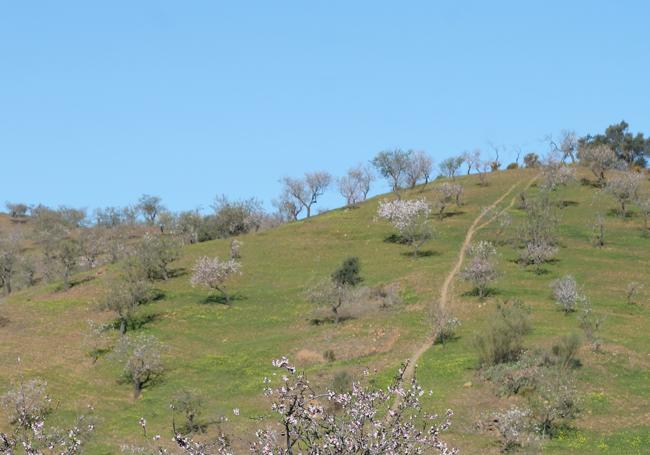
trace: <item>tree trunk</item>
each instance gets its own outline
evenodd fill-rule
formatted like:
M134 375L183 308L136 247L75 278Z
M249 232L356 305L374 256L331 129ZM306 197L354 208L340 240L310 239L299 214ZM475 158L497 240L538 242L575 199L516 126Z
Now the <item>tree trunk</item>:
M120 324L119 331L121 336L123 336L126 332L126 320L125 318L121 318L120 320Z
M140 395L142 387L141 383L139 381L135 380L133 381L133 385L134 399L138 399Z

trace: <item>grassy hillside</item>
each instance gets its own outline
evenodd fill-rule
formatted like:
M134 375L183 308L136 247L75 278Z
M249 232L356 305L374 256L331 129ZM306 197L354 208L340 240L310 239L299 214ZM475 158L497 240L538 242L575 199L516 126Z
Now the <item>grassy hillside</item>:
M272 373L270 360L286 354L318 383L328 386L336 374L344 370L356 375L364 368L376 369L375 382L386 383L402 361L412 356L430 334L430 309L456 260L467 231L483 209L511 190L497 207L509 211L515 221L508 235L515 235L515 224L524 217L512 201L535 177L535 171L521 170L490 174L488 187L479 186L476 176L461 177L465 204L442 220L435 219L436 238L425 246L426 253L414 260L406 246L387 241L394 230L386 223L374 220L379 197L351 210L340 209L258 234L242 236L243 275L228 284L236 296L230 307L209 301L207 292L190 287L188 271L198 256L228 255L229 241L213 241L185 247L174 278L156 284L164 296L141 309L149 321L139 330L156 336L168 347L164 355L167 371L160 382L144 390L141 398L134 402L129 385L119 382L120 367L105 356L94 365L83 345L89 319L107 321L112 315L100 312L95 303L110 268L79 276L81 283L62 293L55 284L29 289L6 298L0 305L0 315L9 320L0 331L0 390L5 390L18 375L47 379L53 396L61 400L58 416L64 420L89 403L94 405L99 422L88 452L113 454L126 435L136 442L140 436L138 418L145 415L151 427L165 432L170 426L169 399L181 386L199 389L205 397L206 420L229 416L226 431L237 436L235 444L260 423L254 419L267 414L268 404L261 394L263 377ZM419 360L418 376L423 386L435 393L425 401L440 412L451 407L456 414L449 439L466 453L498 453L495 437L474 430L482 411L506 406L511 400L497 398L491 385L478 378L472 336L483 328L499 300L518 297L532 307L533 333L526 338L527 346L547 346L554 338L578 329L577 316L560 313L550 296L549 282L567 273L574 275L600 314L605 316L602 353L593 353L585 345L579 353L583 366L577 370L583 410L575 428L546 443L543 450L552 453L641 453L650 443L650 315L648 305L627 305L624 294L628 281L650 282L650 237L644 234L639 216L622 220L609 211L617 206L612 198L587 185L576 183L553 194L562 202L559 259L546 267L547 273L538 275L514 262L519 253L509 244L499 246L500 277L494 294L482 302L468 294L469 285L454 279L447 307L462 321L458 340L428 348ZM305 300L304 289L318 279L327 277L348 255L360 257L365 286L397 285L404 302L389 308L365 307L341 324L313 324L314 308ZM606 215L606 246L599 249L591 246L591 223L597 211ZM496 228L492 222L477 231L474 238L495 240ZM432 197L433 184L412 190L406 197ZM333 350L336 360L329 363L322 358L325 350ZM233 407L242 410L239 418L232 414Z

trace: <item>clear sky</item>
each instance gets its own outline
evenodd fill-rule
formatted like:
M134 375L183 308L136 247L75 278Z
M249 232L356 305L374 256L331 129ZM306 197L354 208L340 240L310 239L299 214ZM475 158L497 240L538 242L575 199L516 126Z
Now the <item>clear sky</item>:
M322 169L341 175L349 166L368 160L380 149L396 147L425 149L437 160L477 147L487 148L488 142L543 152L541 137L570 127L580 134L601 131L609 124L625 119L634 131L650 132L650 1L448 1L229 1L19 1L0 1L0 200L92 207L129 204L142 193L159 194L169 208L176 210L209 205L216 193L237 197L257 196L268 204L279 191L279 177ZM333 193L321 206L333 207L341 203Z

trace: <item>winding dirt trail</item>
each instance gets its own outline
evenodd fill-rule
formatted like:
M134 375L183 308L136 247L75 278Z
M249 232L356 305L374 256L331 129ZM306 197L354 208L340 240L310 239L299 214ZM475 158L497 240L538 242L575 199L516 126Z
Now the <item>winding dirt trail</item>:
M482 223L480 222L490 213L506 198L510 195L521 182L516 182L502 195L489 206L482 210L472 223L467 231L466 235L459 251L457 259L453 267L446 277L441 289L440 296L438 302L439 308L443 309L447 306L454 279L461 269L468 248L476 232L490 223L501 213L514 205L515 197L507 207L494 214ZM418 348L409 359L403 378L407 381L411 379L413 375L418 362L421 357L433 344L436 334L432 333ZM537 177L533 177L523 188L527 190ZM436 302L433 301L430 308L432 315L436 308Z

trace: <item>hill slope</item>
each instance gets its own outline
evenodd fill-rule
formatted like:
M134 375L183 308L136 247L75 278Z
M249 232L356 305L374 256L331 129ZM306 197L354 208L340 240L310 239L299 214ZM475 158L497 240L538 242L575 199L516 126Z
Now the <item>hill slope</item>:
M533 333L526 338L527 346L547 346L554 338L579 329L575 316L559 312L550 297L549 282L565 274L574 274L599 313L605 315L602 353L593 353L585 346L579 353L583 366L577 370L583 410L576 423L576 428L545 444L546 451L561 453L640 453L650 442L650 339L646 332L650 318L647 306L625 304L624 291L628 281L647 282L650 274L650 238L643 235L639 217L622 220L611 214L606 217L606 246L597 250L590 244L591 222L597 212L606 213L616 205L612 199L579 182L553 194L562 204L558 261L547 266L548 273L537 275L515 263L518 253L509 243L499 246L501 276L495 287L497 292L482 302L467 293L469 286L456 278L464 246L472 239L494 240L497 235L491 212L481 216L486 206L510 212L516 224L524 215L513 202L537 174L532 170L491 173L488 187L479 186L476 176L462 177L465 204L443 220L435 220L436 238L423 248L428 252L414 260L406 246L388 241L393 231L388 224L374 220L379 197L368 201L355 210L340 209L261 233L242 237L243 274L228 285L237 295L230 307L208 301L206 292L190 287L188 271L198 256L228 255L228 241L213 241L186 247L174 278L157 284L165 297L143 307L143 332L153 334L166 344L165 359L167 370L161 382L145 390L139 400L133 401L128 384L119 383L120 367L104 356L94 365L83 346L88 319L108 321L111 315L100 312L92 302L100 295L103 281L112 269L82 274L87 280L65 292L58 292L55 285L36 287L8 297L0 305L0 314L9 320L0 330L0 390L5 390L18 375L45 377L53 395L61 400L61 419L92 402L100 423L89 448L90 453L113 453L126 436L139 440L138 418L145 415L151 427L164 431L170 426L169 399L181 386L200 390L205 397L206 420L228 415L227 432L242 437L260 424L250 418L266 415L268 404L261 395L263 377L272 374L270 360L286 355L308 371L318 384L328 385L341 370L358 376L364 367L377 370L374 381L385 384L405 358L418 359L418 376L424 388L434 390L427 402L439 412L451 407L456 413L449 439L466 453L499 452L494 436L475 431L475 423L484 411L507 406L510 400L498 398L491 385L478 378L472 337L484 327L498 301L518 297L531 306ZM304 291L312 283L327 276L348 256L360 257L365 286L397 286L404 301L388 308L369 306L358 309L343 324L313 324L314 308L305 300ZM462 321L457 341L431 347L431 307L442 296L446 307ZM410 191L407 197L432 197L433 183ZM325 350L333 350L336 360L328 362L322 358ZM240 409L240 417L232 416L232 408ZM20 368L14 368L18 356L21 360Z

